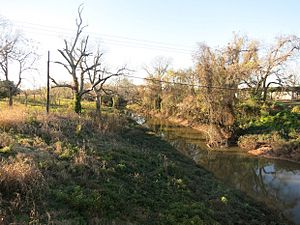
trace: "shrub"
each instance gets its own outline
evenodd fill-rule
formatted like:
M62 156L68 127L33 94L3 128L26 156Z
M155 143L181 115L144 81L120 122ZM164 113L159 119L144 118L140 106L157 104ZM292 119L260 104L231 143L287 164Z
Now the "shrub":
M101 120L95 121L95 125L96 123L98 127L97 128L100 132L104 134L107 133L116 133L121 132L127 127L128 123L128 122L125 116L120 114L114 113L112 114L103 114L100 119Z
M236 111L237 115L237 122L239 127L244 128L249 126L252 122L254 120L260 115L261 108L261 104L260 104L254 99L249 99L237 105Z
M238 146L243 149L250 150L256 149L258 146L258 139L256 135L244 135L246 136L241 136L238 141Z
M300 114L300 105L296 105L298 106L294 106L291 111L293 113L295 113Z
M299 130L300 124L300 115L291 112L287 110L285 111L281 111L275 114L276 115L265 114L261 115L258 119L255 120L250 123L247 129L248 133L269 133L275 131L280 132L282 136L286 137L284 138L289 138L289 134L298 130Z
M280 102L274 102L271 106L272 111L277 112L275 113L286 110L287 106Z
M256 149L262 145L269 144L267 145L271 145L275 143L280 143L284 142L284 140L281 135L277 132L274 132L270 134L253 134L241 136L238 141L238 146L243 149L248 150L252 150Z

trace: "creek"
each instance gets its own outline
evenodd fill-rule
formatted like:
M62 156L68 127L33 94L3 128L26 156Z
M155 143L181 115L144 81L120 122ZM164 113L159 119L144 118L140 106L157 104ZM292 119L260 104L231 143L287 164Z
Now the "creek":
M249 155L237 147L221 150L212 150L208 149L205 143L205 135L198 131L191 128L178 125L158 119L151 118L146 120L141 117L136 117L136 121L145 126L167 141L183 154L191 158L198 164L205 168L214 174L216 178L222 180L226 185L240 190L256 200L263 202L270 207L281 210L286 216L296 224L300 224L300 164L282 160L261 158Z

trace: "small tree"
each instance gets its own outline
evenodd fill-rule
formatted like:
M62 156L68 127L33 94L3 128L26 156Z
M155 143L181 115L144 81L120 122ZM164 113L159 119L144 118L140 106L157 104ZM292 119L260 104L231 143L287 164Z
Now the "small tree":
M209 146L214 147L227 146L229 140L233 137L235 118L235 110L234 106L236 97L235 96L236 93L241 80L249 76L256 67L255 60L254 62L257 50L255 43L253 42L248 43L246 38L236 36L233 41L224 49L214 51L209 47L205 45L200 45L198 52L195 56L196 64L196 71L203 86L201 90L204 103L208 111L209 117L210 128L208 132L209 136Z
M91 64L95 66L90 66L88 60L87 62L87 58L84 58L84 59L80 65L82 71L87 71L88 77L88 79L90 83L90 90L92 90L94 94L96 103L96 114L101 114L101 98L102 92L106 93L106 89L104 87L105 84L110 78L120 76L125 74L125 71L127 71L125 67L123 67L119 69L118 68L116 72L110 72L102 66L102 61L103 53L101 53L99 49L98 50L94 57ZM92 68L93 69L88 69L88 68Z
M166 76L165 77L165 81L167 81L164 86L164 89L162 97L162 108L166 113L170 114L179 113L179 107L183 107L181 106L183 105L179 104L183 102L185 98L194 98L195 96L195 89L196 81L194 78L194 71L190 69L186 70L176 70L178 71L170 70L168 71ZM189 109L187 110L191 111L192 108L198 104L194 104L193 106L189 104ZM181 108L181 111L185 109Z
M146 72L148 76L147 77L147 88L145 92L144 101L144 105L150 109L159 110L161 110L162 97L163 91L163 83L164 79L167 74L168 69L170 65L170 60L162 57L158 57L153 60L151 67L145 67L144 69Z
M20 89L17 88L13 83L14 82L8 81L0 81L0 99L10 97L12 93L10 92L9 91L11 87L14 91L13 95L15 95L19 93L20 93Z
M122 102L130 103L128 104L138 103L140 100L138 90L137 84L136 86L133 82L134 81L132 81L125 77L126 78L120 79L116 79L115 83L114 81L114 85L112 88L115 93L124 101Z

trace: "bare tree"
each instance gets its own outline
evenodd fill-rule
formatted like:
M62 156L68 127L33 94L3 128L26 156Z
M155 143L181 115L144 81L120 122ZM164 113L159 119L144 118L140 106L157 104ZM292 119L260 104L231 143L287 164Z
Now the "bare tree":
M65 45L63 49L58 49L58 51L61 55L65 61L56 61L56 63L62 65L72 77L72 83L59 83L52 77L50 78L54 84L54 87L64 87L72 89L74 96L74 109L76 113L80 113L82 108L81 105L82 96L87 93L93 89L86 88L85 83L85 75L89 69L90 71L99 65L94 64L90 67L83 70L80 67L80 65L85 58L92 56L92 52L88 52L87 46L88 48L88 43L89 37L80 38L86 25L83 25L82 14L83 8L81 4L78 8L78 17L76 20L76 28L77 26L75 37L71 43L64 39L64 45Z
M116 72L110 72L105 68L103 66L101 61L102 61L103 54L98 48L97 52L93 58L92 65L96 65L93 67L91 65L90 67L86 57L84 59L80 65L82 71L87 71L89 83L90 83L90 90L94 90L93 91L95 97L96 105L96 114L99 115L101 114L101 98L102 92L107 93L107 91L104 87L105 84L110 78L119 76L124 75L127 70L125 66L119 69L118 68ZM88 68L92 68L93 69L86 69Z
M0 39L0 51L1 55L4 49L5 50L7 48L8 44L11 44L7 41L6 34L7 34L6 29L8 25L8 24L7 20L1 17L0 18L0 28L1 32Z
M143 67L146 72L148 76L147 77L147 88L144 101L149 108L150 106L150 109L160 110L161 108L162 96L163 86L163 82L170 66L170 59L169 59L162 57L156 57L152 62L150 67Z
M252 75L243 81L248 87L252 89L254 96L266 102L269 87L273 84L278 85L283 85L288 77L284 77L283 69L287 62L292 59L299 50L299 39L295 36L286 36L277 38L276 43L264 51L261 49L259 54L257 55L256 62L258 64L257 69Z
M171 59L166 58L161 56L157 56L159 57L154 58L150 66L150 67L145 66L144 69L148 75L149 77L159 79L163 79L163 78L166 74L169 68L171 63Z
M10 81L9 76L9 60L12 59L12 55L14 54L15 43L17 42L17 38L10 42L7 41L5 45L2 49L0 57L0 64L1 72L3 73L4 77L4 79L8 85L7 86L7 91L9 99L9 105L12 106L12 98L14 94L14 90L16 90L12 82L8 82ZM19 80L18 85L21 81L21 79L19 77Z
M76 113L81 113L81 101L83 96L88 93L92 91L98 94L98 97L96 94L96 99L99 97L100 92L103 88L104 83L110 78L114 76L119 76L125 71L125 67L120 69L115 73L111 73L102 68L102 63L101 61L103 53L101 53L98 49L94 56L92 52L88 51L88 43L89 37L80 38L86 25L83 25L82 14L83 8L81 4L78 8L78 17L76 20L76 32L74 40L70 44L68 41L64 40L65 45L63 49L58 50L63 57L64 61L58 61L56 62L64 67L72 77L72 83L58 83L53 77L51 79L55 86L53 87L64 87L72 89L74 96L74 103L75 107L74 109ZM89 83L85 81L89 79ZM99 105L99 98L97 103Z
M286 82L285 80L287 90L291 92L291 99L293 100L298 99L300 86L300 78L298 68L291 68L291 65L288 72L287 70L285 77L286 77Z
M33 66L36 61L38 57L35 52L35 48L32 41L25 38L24 36L17 32L13 32L7 29L1 37L0 65L0 69L2 73L7 84L9 101L9 106L13 106L13 97L18 91L22 81L24 72L30 70L34 70ZM11 66L15 68L13 72L16 72L17 81L15 83L12 77L13 74L9 69Z

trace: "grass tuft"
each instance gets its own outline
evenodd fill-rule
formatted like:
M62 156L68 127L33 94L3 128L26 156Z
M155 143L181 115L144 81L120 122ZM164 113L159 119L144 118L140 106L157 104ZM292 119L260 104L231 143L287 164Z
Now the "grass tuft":
M13 193L19 193L25 196L29 194L31 195L35 195L39 192L44 188L45 182L44 178L40 170L36 166L33 160L29 158L21 156L23 154L18 154L15 159L10 159L9 161L1 162L0 167L0 189L2 194L9 195Z

